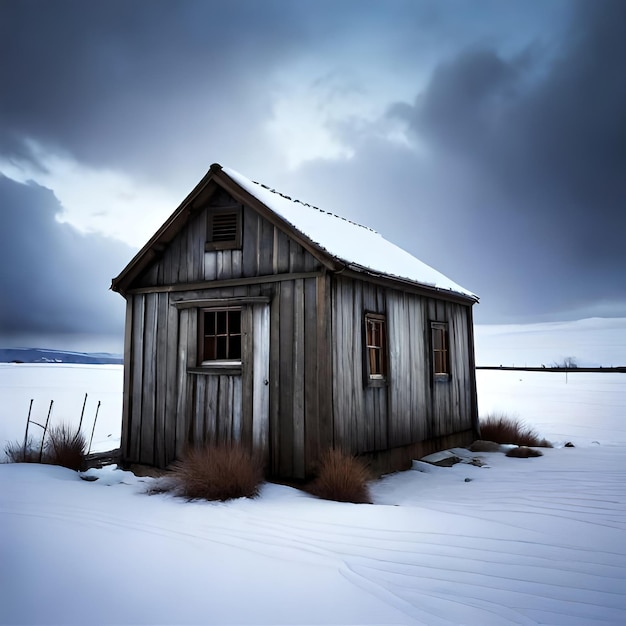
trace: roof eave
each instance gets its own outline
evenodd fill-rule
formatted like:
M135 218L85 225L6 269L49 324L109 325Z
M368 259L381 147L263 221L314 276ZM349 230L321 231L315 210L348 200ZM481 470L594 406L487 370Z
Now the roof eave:
M427 296L434 297L471 305L475 304L479 302L479 297L473 294L468 294L415 281L405 278L374 271L375 270L354 264L348 264L342 274L345 275L368 280L375 283L384 284L392 284L398 288L407 290Z
M221 165L214 162L206 174L144 246L140 249L118 276L112 280L111 289L125 296L127 289L134 279L153 261L157 259L165 248L188 219L195 208L193 204L196 199L207 187L214 178L216 173L221 170Z

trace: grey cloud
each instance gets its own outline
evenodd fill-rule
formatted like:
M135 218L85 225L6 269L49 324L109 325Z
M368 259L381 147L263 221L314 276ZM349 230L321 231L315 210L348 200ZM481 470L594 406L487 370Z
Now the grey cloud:
M206 2L202 0L172 1L0 1L0 152L5 156L37 161L24 139L34 139L85 164L122 170L135 178L158 180L185 193L216 159L273 185L368 224L483 297L477 312L483 321L514 321L562 316L567 311L616 311L626 300L622 270L626 263L623 239L626 200L625 149L624 2L607 0L534 3L490 0L463 2L263 1ZM272 76L297 58L320 60L335 89L342 87L342 60L358 61L369 86L376 84L378 74L416 65L415 76L423 76L423 63L439 62L428 83L414 101L393 106L389 117L404 119L419 151L384 140L384 127L339 125L330 130L355 152L351 160L309 162L294 172L281 171L262 131L272 116ZM23 205L36 201L47 218L27 213L58 250L75 246L64 227L48 220L59 208L52 194L33 186L11 188ZM56 293L72 300L76 291L51 278ZM62 253L64 265L53 273L61 277L70 264L68 251ZM37 284L38 291L54 298L47 286ZM102 277L106 285L119 266ZM527 41L533 31L542 41ZM129 259L120 251L120 267ZM569 26L561 18L571 14Z
M149 169L163 167L155 176L169 175L163 161L171 162L205 150L226 125L236 139L238 125L250 130L265 112L262 86L267 70L308 34L290 24L288 7L276 2L173 2L166 0L89 2L62 0L54 3L28 0L0 4L0 82L3 94L0 104L2 126L13 131L10 137L0 129L1 149L12 154L19 150L19 139L34 139L95 166L111 165ZM241 117L251 120L242 125Z
M117 274L132 257L133 251L121 243L96 235L82 235L70 226L56 221L55 214L60 212L60 206L51 191L33 184L20 184L0 175L0 205L2 209L2 226L0 233L0 335L33 333L41 335L55 333L123 334L124 302L120 296L109 291L111 277Z
M493 48L468 49L436 69L425 91L419 95L413 105L397 104L388 114L406 119L419 141L426 141L442 191L439 198L457 207L457 212L470 212L473 218L466 223L477 243L473 265L487 292L497 293L502 312L514 317L516 312L580 310L584 302L603 297L626 304L626 290L622 276L626 261L623 233L626 229L626 77L618 60L626 57L626 40L622 26L626 23L626 4L614 0L578 4L559 57L544 68L532 51L509 60ZM449 188L444 190L443 172Z

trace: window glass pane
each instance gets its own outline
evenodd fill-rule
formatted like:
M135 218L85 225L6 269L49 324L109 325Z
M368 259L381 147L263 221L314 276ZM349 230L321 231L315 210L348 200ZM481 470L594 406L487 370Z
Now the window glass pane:
M224 359L228 358L227 349L228 339L226 335L216 337L216 352L215 359Z
M204 349L203 347L204 360L215 359L215 338L211 336L205 336L204 339Z
M365 338L366 344L364 347L365 352L364 355L367 368L367 372L370 377L382 378L387 375L386 368L386 351L385 320L378 315L368 315L365 318Z
M215 335L215 312L205 312L204 317L204 335Z
M234 335L230 337L229 348L229 353L227 358L232 359L241 359L241 335Z
M216 330L216 334L221 335L226 334L227 330L227 311L219 311L215 313L217 317Z
M241 360L242 337L241 328L241 309L232 310L204 311L201 321L204 327L200 327L199 348L201 352L200 361L221 360Z
M434 328L432 332L433 336L433 344L434 350L439 350L443 349L443 341L442 334L443 336L442 330L438 328Z
M228 329L230 334L241 334L241 311L229 311L228 314Z

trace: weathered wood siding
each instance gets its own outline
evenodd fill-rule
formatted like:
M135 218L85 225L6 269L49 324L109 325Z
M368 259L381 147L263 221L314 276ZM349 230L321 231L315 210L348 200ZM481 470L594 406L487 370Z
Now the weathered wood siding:
M472 401L475 385L474 373L470 366L470 338L468 334L469 307L460 304L413 294L352 279L335 277L333 289L332 317L334 434L336 443L354 453L372 452L399 447L472 429L474 412ZM367 387L363 370L364 346L364 316L367 311L386 315L387 323L389 367L388 384L383 387ZM447 381L438 381L433 377L430 332L430 321L439 321L448 323L451 376Z
M152 294L135 294L132 298L132 337L128 353L129 390L125 412L127 424L122 453L125 463L143 463L164 467L180 456L187 445L194 442L241 440L264 452L272 472L280 476L303 477L310 472L319 455L320 446L327 447L333 442L328 427L330 420L330 404L327 321L324 303L318 303L318 294L326 294L326 276L282 281L268 285ZM174 304L190 300L260 296L269 297L268 305L243 305L242 322L245 331L241 375L220 375L197 368L197 334L198 308L177 308ZM268 416L267 423L256 419L265 410ZM327 412L324 420L318 419L321 411Z

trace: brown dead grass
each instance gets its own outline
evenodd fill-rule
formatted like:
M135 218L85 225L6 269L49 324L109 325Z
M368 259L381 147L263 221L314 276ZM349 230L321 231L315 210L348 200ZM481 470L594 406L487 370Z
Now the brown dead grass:
M9 463L36 463L40 461L39 446L34 444L30 439L24 447L23 442L15 441L6 443L4 450Z
M263 465L261 459L243 447L235 444L227 445L210 444L189 449L182 459L175 464L172 474L174 489L177 494L191 500L198 499L223 501L244 497L255 497L263 480Z
M61 424L50 429L48 434L49 438L46 446L46 450L44 462L68 468L73 470L78 471L84 468L87 445L86 439L82 432L67 424Z
M321 458L317 477L308 486L306 491L320 498L342 502L363 503L371 503L368 481L372 478L365 464L360 460L337 449L329 449Z
M482 440L491 441L502 444L514 444L520 446L552 447L551 443L545 439L540 437L534 429L525 424L522 420L504 415L488 415L485 419L480 421L480 432Z
M4 451L10 463L41 463L62 466L77 471L84 468L86 453L86 440L83 434L77 429L64 423L49 429L43 450L39 441L35 443L30 439L24 447L23 442L14 441L6 443Z
M512 448L505 453L507 457L521 458L525 458L538 457L543 455L542 451L525 446L520 446L516 448Z

